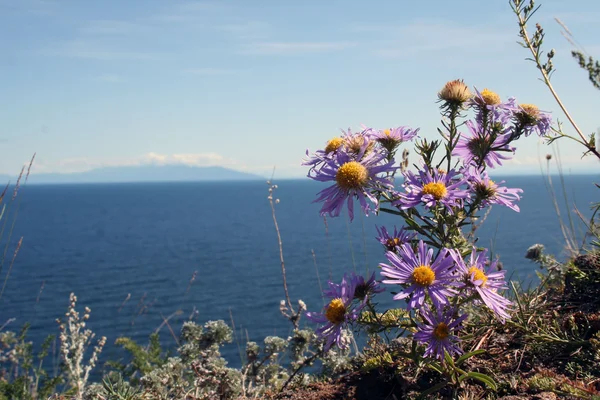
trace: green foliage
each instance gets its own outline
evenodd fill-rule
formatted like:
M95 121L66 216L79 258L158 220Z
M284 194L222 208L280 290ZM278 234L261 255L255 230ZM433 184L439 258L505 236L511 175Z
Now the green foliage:
M7 369L0 377L0 399L13 400L28 400L45 399L49 397L63 381L61 376L50 376L43 366L44 360L48 357L50 348L55 339L54 335L48 336L42 344L38 353L34 355L32 342L27 341L27 335L30 325L26 323L17 334L10 332L0 332L0 357L3 361L2 363Z
M102 384L105 394L105 400L136 400L141 398L140 389L131 387L128 383L124 381L122 376L118 375L116 379L105 378Z
M133 383L137 383L140 377L163 365L167 362L168 356L163 354L158 333L152 333L149 338L149 342L146 347L142 347L129 338L125 337L118 338L114 343L127 351L130 356L130 361L126 364L119 362L108 362L107 364Z
M580 67L588 72L588 76L589 80L595 88L600 89L600 62L594 60L591 56L585 57L581 51L576 50L571 52L572 56L576 59Z

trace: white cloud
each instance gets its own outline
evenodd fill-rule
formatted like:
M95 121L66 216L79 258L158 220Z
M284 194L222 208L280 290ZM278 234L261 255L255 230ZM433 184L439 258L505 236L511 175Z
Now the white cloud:
M257 42L248 44L242 52L246 54L271 55L290 55L316 53L320 53L338 51L344 50L355 46L357 44L350 42Z
M364 40L372 40L371 50L374 55L386 58L407 58L419 53L456 49L457 51L462 49L493 48L497 49L501 46L514 44L514 37L506 34L506 30L502 27L496 27L489 25L466 25L446 20L428 19L421 19L397 26L388 26L362 25L352 29L362 34Z
M269 26L265 23L260 21L246 20L242 22L230 23L219 26L218 29L228 33L237 39L244 42L264 40L270 36L271 34Z
M218 165L231 164L233 160L227 160L221 155L214 153L183 153L167 155L163 155L154 153L150 153L145 156L152 161L150 162L162 165L167 164L180 164L194 166L203 166Z
M192 75L226 75L235 73L235 71L226 69L216 68L190 68L182 70L182 73Z
M37 158L32 167L32 171L36 173L67 173L82 172L97 168L106 167L128 166L151 165L177 165L200 166L235 166L239 169L248 169L243 165L239 165L235 160L227 158L217 153L186 153L164 154L154 152L150 152L141 156L130 158L102 158L80 157L69 158L51 162L47 161L42 157Z
M95 78L99 81L110 83L120 83L125 82L125 79L117 75L111 74L104 74L97 77Z
M163 56L155 53L129 49L117 45L104 43L97 41L90 40L76 39L41 50L43 54L73 58L91 59L103 61L122 60L155 60L163 58Z
M86 21L80 32L89 35L128 35L134 33L143 33L148 31L146 26L136 23L127 21L115 20L94 20L90 21Z

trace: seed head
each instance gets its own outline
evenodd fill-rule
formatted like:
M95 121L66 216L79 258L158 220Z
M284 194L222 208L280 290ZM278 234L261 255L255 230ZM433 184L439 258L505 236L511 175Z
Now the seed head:
M466 86L462 80L454 80L446 83L443 87L438 94L439 99L449 103L462 104L471 98L471 93L467 85Z

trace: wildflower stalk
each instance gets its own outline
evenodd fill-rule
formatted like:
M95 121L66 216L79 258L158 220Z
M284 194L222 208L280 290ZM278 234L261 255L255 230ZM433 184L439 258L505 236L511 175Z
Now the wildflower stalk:
M277 185L273 185L270 180L266 182L269 186L269 194L268 198L272 213L272 217L277 235L279 249L279 253L282 273L283 285L286 300L290 309L293 309L292 303L289 294L286 275L285 264L283 253L282 241L280 231L279 229L275 211L275 202L279 203L279 199L275 200L273 198L273 192L277 187Z
M527 24L532 15L538 10L540 6L534 8L534 4L531 0L528 5L524 5L524 0L510 0L509 4L517 17L520 30L519 35L525 42L520 44L529 50L533 57L527 59L534 62L542 76L542 80L549 90L557 103L579 136L580 139L560 133L560 136L568 137L583 145L590 152L600 159L600 154L595 147L595 143L588 141L560 98L553 86L550 79L550 74L553 70L553 66L551 60L555 54L552 49L548 54L548 62L544 65L541 60L541 45L543 41L544 35L542 27L536 23L536 33L531 38L527 30Z
M87 349L95 335L91 330L85 328L86 322L89 318L91 310L86 307L82 318L74 307L76 307L77 297L71 292L68 311L66 314L66 322L58 320L60 331L60 350L69 386L74 390L74 398L78 400L82 400L83 396L89 377L91 371L95 366L106 342L106 336L99 339L86 365L84 365L84 356Z

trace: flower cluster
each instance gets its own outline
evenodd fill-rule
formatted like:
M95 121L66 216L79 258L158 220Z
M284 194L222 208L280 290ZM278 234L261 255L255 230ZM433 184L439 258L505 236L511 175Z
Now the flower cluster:
M351 221L354 215L353 204L357 198L364 213L385 212L402 217L404 224L391 230L377 225L377 240L384 246L387 262L379 263L382 284L394 286L393 299L405 302L414 342L422 351L422 358L443 359L463 353L460 344L460 331L469 314L464 311L466 305L488 311L502 323L510 318L512 303L501 294L506 289L505 272L499 268L499 261L487 258L487 250L475 247L474 228L470 233L463 227L476 224L484 209L498 204L518 212L522 189L505 187L504 181L492 180L487 170L499 167L516 152L515 141L534 132L543 137L550 131L551 117L532 105L520 104L513 98L503 101L498 94L488 89L471 89L460 79L447 83L438 94L443 118L442 141L417 140L414 147L421 160L415 166L417 171L398 167L394 159L398 146L417 137L418 130L405 127L377 130L364 127L361 132L344 131L342 136L331 139L324 148L309 156L303 163L310 167L308 176L315 180L332 182L331 186L321 191L315 201L322 202L321 215L339 216L346 202ZM330 300L321 313L307 313L310 320L323 325L316 332L325 342L324 351L329 350L335 344L343 348L347 346L342 333L354 325L361 313L377 316L370 298L381 291L373 275L368 280L353 274L345 276L340 284L330 283L324 294ZM467 113L472 113L472 118L461 122ZM394 186L394 179L399 179L399 187Z
M312 179L323 182L332 182L332 185L320 192L315 202L322 202L321 215L338 216L346 203L350 219L354 219L354 199L358 200L364 215L377 211L379 200L372 192L393 189L392 178L398 167L394 166L394 154L400 144L415 137L418 130L412 130L405 127L399 127L378 131L368 128L354 134L350 129L343 131L343 135L329 140L323 150L318 150L311 156L307 149L307 158L302 164L310 167L308 176Z
M340 284L329 282L329 288L324 291L324 296L330 299L330 300L321 313L310 312L306 313L308 319L312 321L324 325L315 331L317 335L325 340L324 351L329 350L334 343L341 348L346 348L347 345L343 331L357 319L362 309L366 306L367 302L375 293L379 293L383 291L375 280L375 273L366 282L364 277L355 274L345 275Z
M394 296L394 300L407 300L407 310L417 309L428 324L419 326L419 334L415 334L415 339L435 348L433 351L429 346L426 354L442 358L445 351L451 354L461 354L461 349L455 345L459 338L451 333L460 329L460 323L467 315L460 316L456 304L472 299L483 302L503 322L510 317L507 311L512 303L497 293L499 289L505 289L504 271L495 271L496 262L490 263L485 257L486 251L478 253L474 247L469 260L465 261L457 250L442 248L434 258L434 249L428 247L421 239L418 243L416 252L409 244L402 245L400 253L389 252L386 254L389 264L381 264L381 275L385 277L383 284L399 285L404 289ZM490 267L485 268L489 263Z

